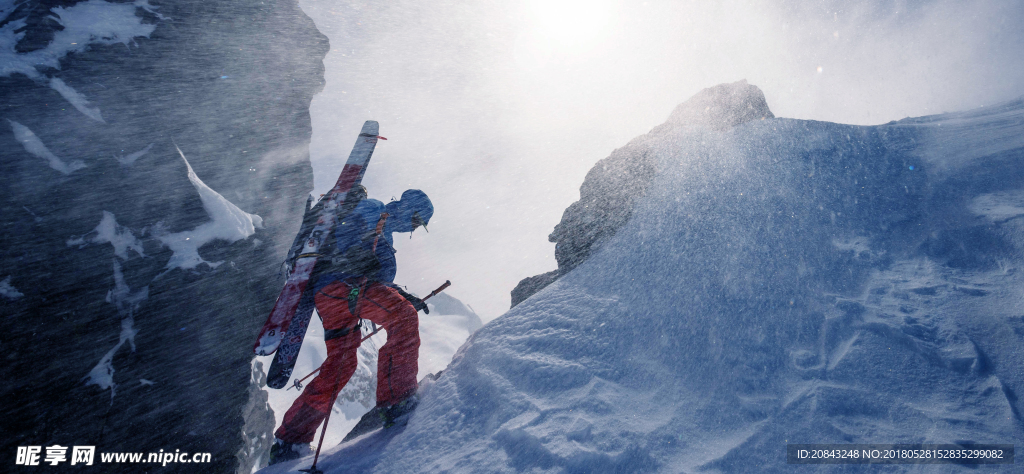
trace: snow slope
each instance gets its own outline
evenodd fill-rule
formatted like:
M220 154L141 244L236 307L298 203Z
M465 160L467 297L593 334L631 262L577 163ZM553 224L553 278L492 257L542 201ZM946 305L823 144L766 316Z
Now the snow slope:
M628 223L608 243L577 268L474 334L424 398L406 427L378 433L329 449L318 465L327 472L846 472L878 469L853 465L788 466L786 443L1020 443L1024 438L1020 394L1024 392L1024 258L1024 100L994 107L867 127L787 119L757 120L723 132L664 125L645 137L658 161L658 175ZM885 472L974 472L966 466L896 465ZM264 471L289 472L310 466L308 460ZM985 466L985 472L1015 472L1015 466Z

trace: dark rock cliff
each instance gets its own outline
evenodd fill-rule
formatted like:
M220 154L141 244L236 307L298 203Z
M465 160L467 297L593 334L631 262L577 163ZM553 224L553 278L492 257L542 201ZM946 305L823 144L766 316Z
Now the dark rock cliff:
M161 472L248 472L268 447L257 441L274 427L266 401L252 386L252 344L281 287L280 264L298 226L305 200L313 185L308 149L311 132L309 102L322 87L327 40L292 0L245 2L197 0L123 3L28 0L0 13L0 36L16 41L0 60L0 146L0 316L3 322L2 453L14 453L17 446L96 446L96 452L169 452L211 453L211 463L167 465ZM200 193L203 183L230 203ZM248 227L230 218L255 214ZM181 148L198 180L190 179ZM208 206L240 211L219 215ZM188 260L188 245L198 248L198 256Z
M555 255L559 269L522 280L512 291L512 308L583 262L629 220L636 200L643 196L657 169L650 150L652 140L671 127L690 127L714 131L723 131L749 121L774 118L760 89L742 80L735 83L719 85L705 89L675 108L665 123L656 127L648 134L638 137L596 164L588 173L580 189L580 199L566 209L561 220L549 237L549 241L556 243Z

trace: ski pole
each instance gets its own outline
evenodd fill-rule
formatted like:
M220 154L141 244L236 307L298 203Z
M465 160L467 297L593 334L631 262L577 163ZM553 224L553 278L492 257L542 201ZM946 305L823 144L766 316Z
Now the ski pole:
M451 285L450 280L446 280L446 282L426 296L420 301L424 301L438 294ZM293 387L298 390L301 390L303 382L320 371L320 368L318 368L300 380L293 381ZM360 340L360 345L368 339L379 332L384 327L380 327ZM292 387L288 387L290 391Z
M322 470L317 469L316 466L329 421L331 414L333 411L333 407L340 390L334 394L334 396L329 406L328 413L325 419L318 444L313 463L309 469L301 469L300 472L307 472L311 474L324 474Z
M424 301L439 293L448 287L452 285L451 284L450 280L446 280L446 282L422 299Z
M322 445L333 409L336 400L341 390L340 386L335 392L329 405L328 406L328 412L323 424L323 426L313 462L310 468L305 470L301 470L299 471L307 472L311 474L325 474L320 470L316 466L321 451ZM360 290L365 287L365 283L360 286ZM359 315L358 313L353 315L358 319ZM316 371L320 371L319 367Z
M302 382L303 382L320 371L320 368L318 368L300 380L297 380L293 381L293 386L288 388L289 391L293 387L299 390L303 389L302 388Z

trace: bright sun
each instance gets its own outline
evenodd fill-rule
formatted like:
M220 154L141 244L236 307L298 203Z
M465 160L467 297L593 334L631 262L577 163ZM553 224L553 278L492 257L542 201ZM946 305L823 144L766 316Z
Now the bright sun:
M564 45L582 44L596 37L606 25L609 19L612 3L608 0L533 0L531 3L532 11L536 18L543 33L551 39Z

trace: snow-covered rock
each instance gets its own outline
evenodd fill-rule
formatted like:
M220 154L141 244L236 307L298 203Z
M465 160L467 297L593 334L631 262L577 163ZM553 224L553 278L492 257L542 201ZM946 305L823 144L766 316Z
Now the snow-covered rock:
M196 190L210 220L188 230L171 234L158 225L155 234L162 244L171 249L173 253L166 265L167 269L179 268L186 270L192 269L203 263L213 268L224 262L208 262L199 255L199 249L205 245L217 240L232 243L248 238L254 234L256 230L263 227L263 222L260 216L243 211L204 183L196 174L180 149L176 149L186 165L188 179Z
M39 158L46 160L49 167L62 173L68 175L87 166L80 160L75 160L69 163L54 155L29 128L15 121L7 120L10 124L16 140L19 141L27 152Z
M311 135L309 104L323 84L323 59L330 46L294 0L184 0L151 4L146 0L0 0L0 226L0 317L4 319L7 384L0 388L4 429L0 450L13 453L17 446L103 445L97 450L210 452L209 472L250 471L267 446L258 440L272 435L272 415L253 384L251 344L281 288L280 266L301 220L303 205L313 186L308 147Z
M1024 186L1024 100L964 113L911 119L871 127L775 118L753 121L722 131L667 124L645 137L658 172L625 225L585 262L474 334L425 397L407 425L329 449L318 466L329 472L792 472L786 461L787 443L1019 443L1024 436L1020 393L1024 393L1024 324L1019 307L1024 299L1024 220L1015 218ZM817 465L814 472L847 472L850 465ZM931 472L935 466L902 465L892 471ZM1015 472L1014 465L986 466L992 472ZM941 466L942 471L972 471L969 467Z
M565 210L561 220L548 237L549 241L556 243L555 255L558 266L557 270L524 279L512 290L511 307L515 306L585 261L589 256L612 238L615 234L631 217L637 201L643 197L658 171L658 164L654 151L660 131L669 128L723 131L751 121L774 118L760 89L742 80L705 89L676 107L665 123L646 135L638 137L600 161L589 171L580 189L580 199Z

